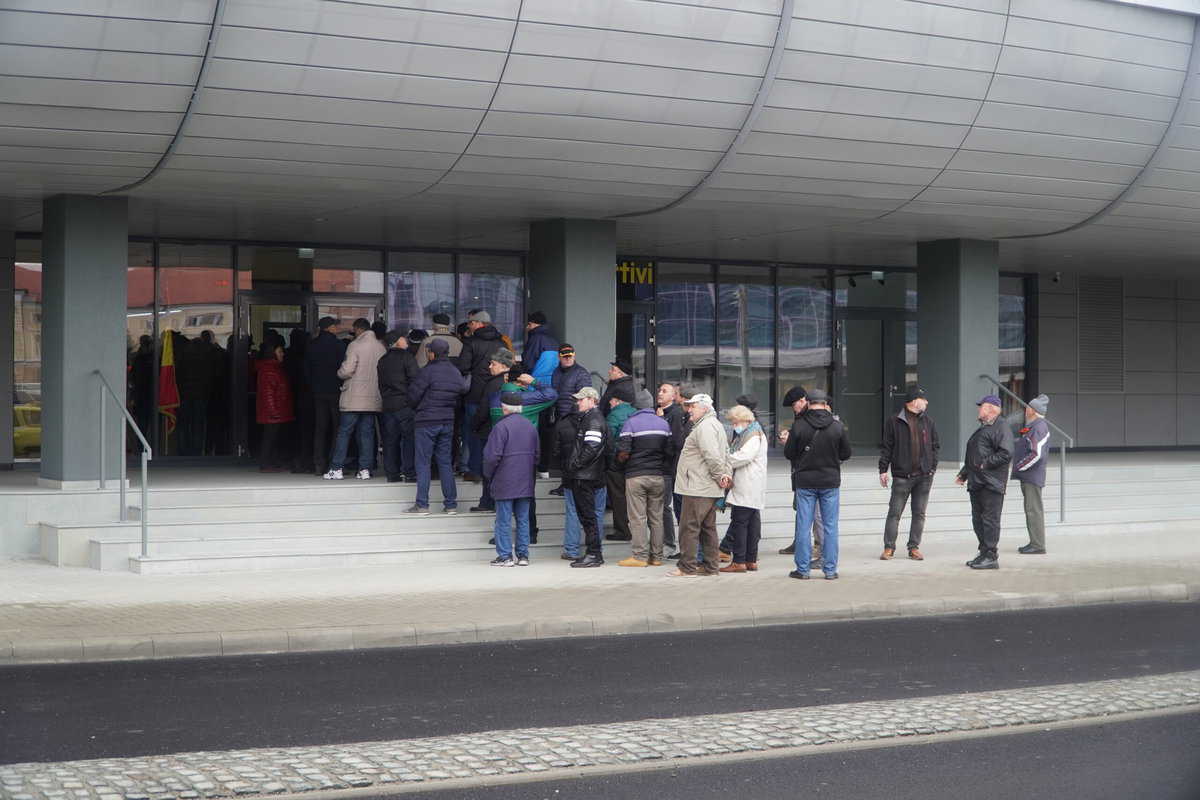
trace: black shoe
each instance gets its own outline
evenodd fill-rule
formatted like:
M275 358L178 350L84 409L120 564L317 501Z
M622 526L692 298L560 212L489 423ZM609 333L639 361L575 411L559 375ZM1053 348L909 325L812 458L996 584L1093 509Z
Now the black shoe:
M966 562L966 566L970 567L974 567L987 557L981 552L974 558Z
M806 573L802 573L797 570L794 570L789 573L789 577L800 580L809 580L811 579L810 575Z
M838 573L834 572L836 573L831 573L825 574L824 578L827 580L837 580L839 577Z
M556 488L549 491L550 495L562 497L565 493L564 487L560 487L562 486Z
M490 545L494 545L495 544L495 540L494 537L493 537L488 540L488 544Z
M494 507L477 506L469 508L470 512L475 513L494 513L495 509Z
M482 481L482 478L478 475L474 473L468 472L463 472L462 479L468 482L473 482L477 483Z
M779 554L790 555L794 555L795 551L795 547L794 542L793 544L779 550Z
M414 484L418 482L416 475L405 475L401 477L401 482Z
M666 556L667 559L672 560L678 560L682 557L680 552L676 552L676 553Z
M617 533L613 533L605 535L605 540L610 541L631 541L632 538L630 534L628 536Z
M602 566L604 562L603 558L595 555L588 554L571 562L570 566L573 568L593 568Z
M530 540L530 544L537 544L538 542L538 536L536 535L531 535Z
M388 475L386 481L389 483L398 483L403 481L403 476L399 475Z
M579 559L579 557L570 555L565 552L560 554L560 559L569 561L573 562Z
M992 570L1000 568L999 567L997 558L985 557L977 562L969 565L972 569L981 570Z
M1028 544L1017 549L1020 554L1046 554L1046 550L1043 548L1038 548L1031 544Z

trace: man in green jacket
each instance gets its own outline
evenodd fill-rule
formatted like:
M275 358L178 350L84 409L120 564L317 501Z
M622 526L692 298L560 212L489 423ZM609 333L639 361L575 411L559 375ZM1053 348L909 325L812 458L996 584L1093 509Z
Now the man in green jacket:
M619 463L616 458L616 445L625 422L637 411L633 405L634 397L634 388L630 380L610 385L608 393L610 406L606 420L610 433L610 448L607 457L606 481L608 498L613 512L614 531L606 536L607 541L629 541L633 538L629 524L625 485L624 465Z

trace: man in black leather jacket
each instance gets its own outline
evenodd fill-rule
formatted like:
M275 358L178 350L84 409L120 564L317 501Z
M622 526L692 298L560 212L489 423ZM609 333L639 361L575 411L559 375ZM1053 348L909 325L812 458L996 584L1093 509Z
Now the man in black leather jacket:
M596 506L595 493L604 486L609 435L607 423L599 408L599 394L593 387L584 387L574 394L580 416L575 441L564 469L564 475L572 491L576 508L584 511L578 514L585 535L585 554L570 563L572 568L591 568L603 565L600 529L595 514L585 513Z
M980 427L973 433L967 442L963 468L958 473L956 484L967 486L972 508L972 521L979 545L979 553L966 565L973 569L998 569L997 550L1000 532L1000 522L1005 490L1009 479L1009 471L1014 445L1012 432L1001 417L1001 401L996 395L986 395L978 402Z

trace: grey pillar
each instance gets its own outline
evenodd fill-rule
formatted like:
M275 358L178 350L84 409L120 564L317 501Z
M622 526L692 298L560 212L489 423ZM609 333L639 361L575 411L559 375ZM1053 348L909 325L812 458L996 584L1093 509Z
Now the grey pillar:
M577 349L577 362L606 377L608 364L614 356L616 325L616 222L600 220L556 219L531 223L528 271L528 311L542 310L560 341L572 343Z
M0 416L0 469L11 469L13 462L13 416L6 404L11 404L13 396L14 348L14 282L15 238L12 231L0 230L0 340L9 342L0 351L0 397L6 405Z
M99 474L99 382L92 372L100 369L124 405L125 394L128 227L127 198L60 195L43 201L42 438L41 484L57 487L94 486ZM111 402L107 409L107 476L117 478L123 448L120 410Z
M919 381L929 394L932 415L936 419L942 444L942 458L947 463L961 462L964 441L978 425L975 403L982 395L994 393L994 387L978 378L980 374L996 375L998 371L998 299L999 285L998 242L958 239L918 243L919 326L918 345Z

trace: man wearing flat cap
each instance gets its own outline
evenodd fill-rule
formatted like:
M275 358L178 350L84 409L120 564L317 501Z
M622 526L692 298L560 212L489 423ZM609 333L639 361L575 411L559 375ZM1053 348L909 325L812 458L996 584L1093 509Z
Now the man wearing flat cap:
M1019 548L1018 553L1029 555L1045 554L1045 532L1042 493L1046 478L1046 463L1049 450L1050 430L1045 418L1050 399L1043 393L1028 403L1025 409L1025 423L1015 440L1013 460L1013 478L1020 482L1023 497L1029 543Z
M979 570L998 569L998 546L1002 508L1014 446L1012 433L1001 417L1001 401L996 395L986 395L977 402L980 427L971 435L966 445L964 464L956 479L956 483L967 487L972 509L972 524L977 537L979 550L975 558L967 562L968 567Z
M891 493L884 533L884 545L880 560L890 560L894 556L901 518L906 505L911 497L911 518L907 545L908 557L913 560L923 560L920 548L928 501L938 463L940 445L936 427L927 410L928 402L925 390L916 384L907 387L903 409L885 421L879 461L879 484L886 488L891 481Z

